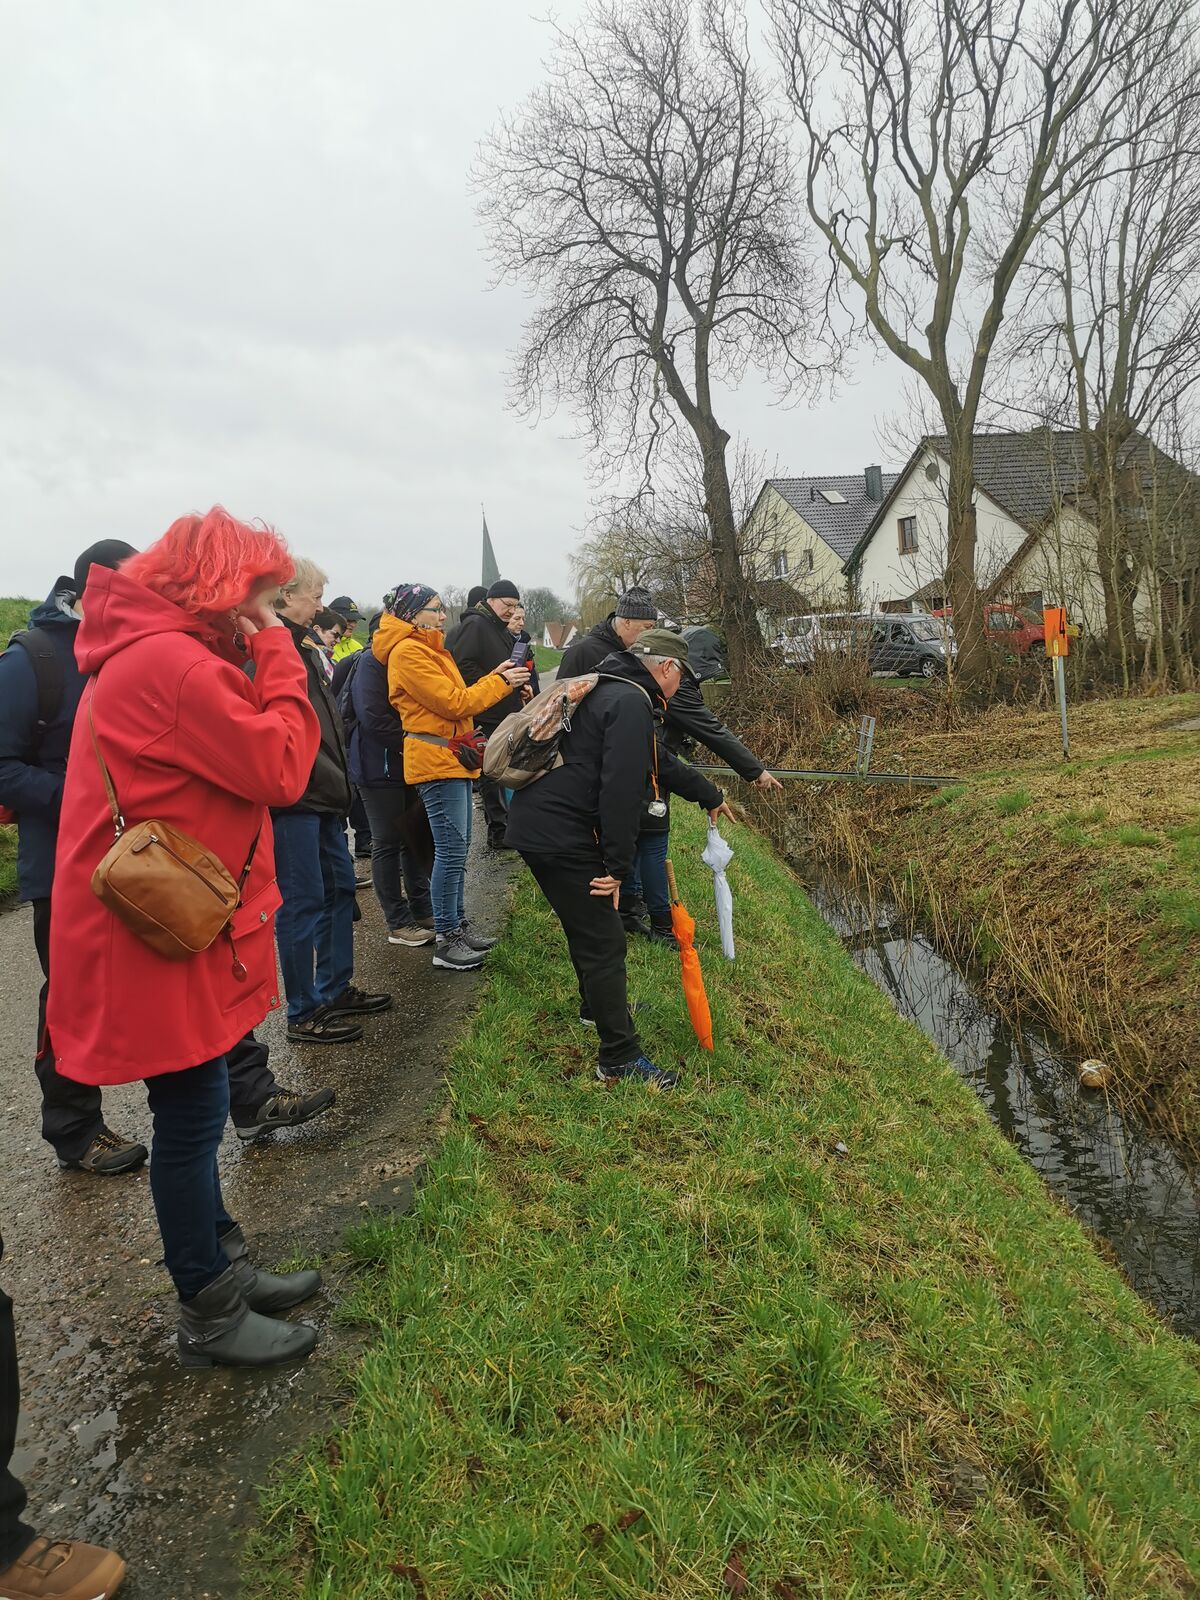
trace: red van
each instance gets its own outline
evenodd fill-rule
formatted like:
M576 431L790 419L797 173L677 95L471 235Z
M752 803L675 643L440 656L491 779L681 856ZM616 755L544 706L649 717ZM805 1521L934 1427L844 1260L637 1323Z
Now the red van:
M1016 605L1000 603L985 603L983 609L986 638L990 645L1005 649L1021 657L1031 654L1040 656L1045 654L1045 633L1042 619ZM943 608L931 614L951 619L953 615L953 608Z

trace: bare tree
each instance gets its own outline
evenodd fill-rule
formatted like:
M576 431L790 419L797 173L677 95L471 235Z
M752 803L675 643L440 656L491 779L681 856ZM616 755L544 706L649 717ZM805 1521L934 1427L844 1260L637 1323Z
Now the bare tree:
M1142 104L1148 92L1161 97L1164 80L1132 97L1124 113L1130 135L1120 168L1090 188L1040 239L1030 258L1026 298L1015 316L1015 349L1032 368L1031 403L1052 420L1078 429L1081 461L1077 492L1097 528L1097 569L1104 596L1104 626L1109 660L1127 688L1136 669L1134 606L1157 540L1140 493L1146 460L1145 437L1172 432L1181 406L1200 384L1200 104L1194 88L1200 63L1185 45L1163 75L1175 99L1173 115L1146 127ZM1153 473L1154 503L1160 506L1163 474Z
M597 445L613 440L618 461L637 460L648 477L662 439L681 422L695 439L701 464L704 508L732 669L740 672L762 644L741 562L726 457L729 434L717 415L716 385L736 382L750 363L797 385L812 375L803 358L810 279L798 238L796 199L787 131L753 68L740 0L596 0L576 32L556 27L557 49L547 80L516 116L505 118L483 146L475 174L494 257L501 275L533 286L540 304L529 322L516 376L516 400L527 410L564 399L581 414Z
M807 210L829 246L836 291L851 287L874 334L924 382L936 400L949 443L947 588L954 607L960 675L970 680L985 671L985 641L975 567L973 440L989 367L1017 275L1039 236L1104 173L1118 168L1132 136L1148 136L1170 112L1161 76L1187 30L1188 0L771 0L777 44L786 67L789 96L807 137Z

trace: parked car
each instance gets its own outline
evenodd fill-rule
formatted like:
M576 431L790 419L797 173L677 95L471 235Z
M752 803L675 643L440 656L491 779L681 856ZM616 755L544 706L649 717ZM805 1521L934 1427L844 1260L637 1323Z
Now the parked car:
M781 653L786 664L801 670L810 669L817 654L823 651L839 654L849 653L857 642L864 640L872 619L870 613L843 612L811 614L786 618L771 645Z
M1001 603L988 603L983 606L985 632L988 643L1022 657L1029 655L1039 656L1045 654L1045 631L1041 617L1016 605ZM952 620L953 614L952 607L936 610L932 615Z
M868 664L873 673L895 673L901 676L919 675L929 677L946 675L948 656L951 661L956 653L952 629L947 622L926 614L881 614L873 618L868 644Z

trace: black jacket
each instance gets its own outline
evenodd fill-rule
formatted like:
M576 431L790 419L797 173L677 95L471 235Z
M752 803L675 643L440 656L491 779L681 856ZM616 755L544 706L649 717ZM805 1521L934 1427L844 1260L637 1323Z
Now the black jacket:
M320 744L308 785L300 800L294 806L278 809L277 814L310 813L346 816L350 810L351 796L344 731L321 656L321 647L306 628L284 617L283 622L290 632L306 668L308 696L320 724Z
M360 664L353 671L350 688L354 716L349 741L349 771L352 782L359 788L404 788L403 725L389 698L388 667L368 649L350 658Z
M571 731L562 742L563 765L513 794L506 832L507 843L522 852L594 856L598 845L606 873L623 881L631 871L651 771L654 734L653 707L663 704L656 683L636 658L624 655L612 662L613 677L604 676L573 712Z
M471 686L510 658L516 641L504 622L494 613L485 601L463 614L461 619L446 636L445 644L457 664L467 686ZM520 690L516 689L498 703L475 717L475 724L486 732L494 730L505 717L522 706Z
M667 744L676 755L689 740L705 745L717 758L720 763L729 766L744 779L754 782L764 770L764 765L714 714L704 702L699 683L689 672L683 672L677 691L668 703L665 718Z
M71 578L59 578L48 599L31 613L29 626L42 630L55 646L64 686L57 712L38 738L38 697L35 670L26 651L19 644L0 654L0 802L18 814L18 881L22 900L49 898L53 878L60 805L75 714L86 679L75 662L74 645L79 619L69 610L68 599L75 590Z
M664 723L656 713L656 730L658 765L657 777L659 796L668 806L667 813L658 818L649 811L650 802L654 798L652 788L645 800L639 828L640 833L656 833L670 831L669 805L670 795L675 794L700 806L707 812L720 805L724 797L723 792L692 764L682 760L672 752L667 744Z
M602 661L613 652L623 652L625 647L613 628L614 612L602 622L596 625L587 633L576 638L566 649L559 664L557 675L558 679L580 676L597 669Z

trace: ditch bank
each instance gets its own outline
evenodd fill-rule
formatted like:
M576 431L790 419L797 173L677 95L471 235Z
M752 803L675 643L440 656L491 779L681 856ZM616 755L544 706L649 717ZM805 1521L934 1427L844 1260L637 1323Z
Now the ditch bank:
M370 1337L344 1427L283 1464L269 1492L247 1579L248 1596L436 1597L440 1600L592 1600L599 1595L910 1595L943 1600L978 1594L1120 1595L1122 1600L1189 1594L1200 1579L1200 1353L1152 1314L992 1124L970 1088L858 970L784 863L748 828L730 828L738 960L721 959L699 817L680 807L673 827L673 858L698 934L714 1021L715 1051L698 1050L679 992L678 956L661 946L631 945L629 972L647 1050L683 1075L670 1095L594 1081L594 1038L577 1025L575 984L560 932L531 882L517 878L510 935L491 957L482 1004L452 1060L452 1122L409 1216L373 1218L354 1242L362 1276L345 1311Z
M788 857L831 874L865 901L886 900L976 979L985 997L1010 1017L1046 1027L1073 1061L1099 1057L1110 1065L1112 1097L1194 1160L1200 1155L1200 727L1184 727L1200 710L1198 695L1090 703L1071 710L1072 760L1060 760L1053 707L1000 707L974 715L955 711L942 692L866 680L831 699L795 679L777 684L770 710L728 707L750 743L780 766L852 767L860 715L877 717L872 770L956 775L962 782L936 790L796 783L784 795L752 800L753 819Z

